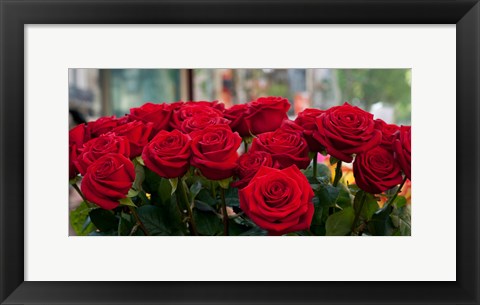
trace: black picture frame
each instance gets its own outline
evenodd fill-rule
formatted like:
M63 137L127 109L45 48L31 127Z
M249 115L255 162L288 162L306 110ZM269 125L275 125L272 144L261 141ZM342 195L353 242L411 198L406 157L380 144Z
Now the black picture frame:
M1 40L0 81L1 85L0 124L0 302L6 304L283 304L479 304L480 271L479 266L479 186L479 142L480 6L477 0L407 0L403 1L369 0L316 1L312 0L198 0L142 0L138 1L106 0L45 0L0 0ZM453 282L57 282L24 282L24 275L24 76L24 24L162 24L166 23L233 24L259 23L264 24L363 24L456 24L457 102L456 114L457 156L456 199L457 281ZM395 264L394 253L385 254L381 262L372 266L372 272L384 272L389 265ZM439 149L451 150L455 148L439 145ZM432 102L432 114L435 106Z

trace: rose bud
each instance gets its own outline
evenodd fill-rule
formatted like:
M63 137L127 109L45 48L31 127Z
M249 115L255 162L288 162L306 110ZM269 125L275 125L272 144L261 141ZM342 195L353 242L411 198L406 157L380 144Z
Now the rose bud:
M251 220L260 227L268 231L270 235L282 235L291 232L309 229L314 212L314 206L312 202L314 194L311 187L306 178L294 164L292 166L282 170L262 166L247 186L239 191L239 195L240 207Z
M382 137L381 132L375 128L373 115L355 106L345 103L344 105L332 107L316 118L317 130L313 134L314 139L318 141L322 146L326 148L328 154L342 161L350 163L353 159L352 154L358 154L366 151L380 144Z
M396 139L397 139L397 135L400 129L400 127L394 124L388 124L382 120L380 119L376 119L375 122L375 128L381 131L382 135L382 140L380 145L386 149L392 151L393 151L393 144Z
M133 158L141 155L144 147L148 142L154 124L150 122L144 123L140 121L132 121L120 126L119 126L111 131L118 136L122 136L126 137L129 142L130 146L130 153L129 157Z
M380 146L374 148L360 154L356 155L353 165L354 175L357 186L361 189L372 194L379 194L396 186L402 182L402 177L400 167L394 158L392 152Z
M79 172L84 176L88 167L94 162L98 159L106 154L111 153L117 153L123 155L128 158L130 154L130 145L126 137L118 136L113 133L108 133L100 136L100 137L93 139L84 144L80 154L74 163Z
M192 155L191 164L199 169L205 178L212 180L222 180L233 176L238 156L237 150L241 143L242 139L237 132L233 133L228 125L220 125L216 126L208 126L203 130L192 133Z
M172 109L170 105L165 103L160 104L156 104L148 102L139 107L130 109L129 120L133 121L137 120L146 123L150 122L153 123L152 132L150 136L150 140L155 135L162 130L167 130L172 113Z
M271 154L273 161L273 167L282 169L290 166L293 164L302 169L307 168L310 163L308 144L301 134L296 131L281 129L278 130L261 134L254 138L250 150L252 152L259 151L263 151Z
M118 125L118 121L115 116L110 116L112 117L102 117L98 119L95 121L89 122L87 123L87 127L89 130L92 139L93 138L94 138L109 132Z
M181 131L185 133L190 133L196 131L202 130L208 126L219 125L229 125L230 121L222 117L214 117L208 116L204 114L198 114L200 115L190 117L185 120L182 124Z
M301 112L300 112L295 120L295 123L302 126L305 138L311 151L314 152L320 152L326 149L318 142L318 141L314 139L313 135L317 130L316 118L324 112L323 110L308 108Z
M81 184L81 189L86 199L104 209L110 210L119 206L119 200L127 197L127 194L131 187L135 179L135 172L133 163L127 158L120 154L111 154L105 155L97 160L89 167Z
M146 167L150 169L161 177L171 179L171 178L182 177L188 171L189 165L189 160L191 153L191 147L190 149L191 140L189 136L177 130L169 131L160 131L145 147L142 154L142 158Z
M260 168L262 166L272 167L273 165L272 157L269 153L262 151L251 151L240 156L237 161L238 166L235 172L239 180L232 183L232 187L236 187L240 189L246 187L252 178L253 178Z
M407 178L411 180L411 126L401 126L398 137L395 141L393 147L394 147L395 155L396 159L403 171Z
M251 136L250 132L245 120L246 111L248 110L247 104L239 104L231 107L225 110L224 115L225 118L231 121L230 123L231 131L238 132L241 137L246 137Z
M290 103L286 98L280 97L262 97L247 104L248 109L245 118L246 123L251 133L255 135L267 132L274 131L280 127L283 121L288 118L286 113L290 107Z
M210 104L206 105L202 103L198 102L198 104L194 102L187 102L177 109L173 111L172 116L170 123L170 128L173 129L182 130L182 125L184 121L191 117L203 116L216 117L223 117L223 112L211 106Z

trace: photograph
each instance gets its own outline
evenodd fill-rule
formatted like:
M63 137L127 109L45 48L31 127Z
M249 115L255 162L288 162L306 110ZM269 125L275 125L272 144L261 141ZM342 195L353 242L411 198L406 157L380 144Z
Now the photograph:
M268 69L117 69L69 68L68 72L69 118L69 236L392 236L411 236L411 77L412 69Z

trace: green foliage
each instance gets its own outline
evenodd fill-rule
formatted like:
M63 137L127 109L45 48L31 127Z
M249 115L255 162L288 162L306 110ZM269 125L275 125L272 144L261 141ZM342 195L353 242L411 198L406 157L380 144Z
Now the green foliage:
M216 214L202 211L198 209L194 209L193 214L197 230L201 235L206 235L210 236L215 235L223 235L223 222Z
M361 218L367 221L371 219L374 214L379 208L377 201L377 199L371 194L362 191L358 191L356 195L354 201L354 207L355 213L360 215L360 219Z
M368 227L369 231L372 235L379 235L381 236L392 235L393 231L393 224L389 214L393 211L393 207L391 205L387 205L380 209L373 214L371 219L368 223Z
M344 209L329 216L326 222L326 235L331 236L344 236L351 232L351 228L355 217L355 213L353 207L349 207Z
M89 212L89 216L92 222L96 227L99 231L106 232L113 230L118 230L118 219L117 219L112 211L105 210L100 208L95 208L97 209L93 209Z
M140 219L145 226L149 234L153 236L166 235L184 235L186 231L186 227L183 222L178 208L170 204L167 204L160 207L151 205L142 206L136 210Z
M332 207L347 208L352 206L352 200L349 191L343 184L340 184L335 187L331 185L321 185L316 193L317 199L318 197L319 206L324 207Z
M86 202L82 202L76 209L70 212L70 222L76 234L80 236L87 235L96 229L90 219L89 214L91 208L87 206Z

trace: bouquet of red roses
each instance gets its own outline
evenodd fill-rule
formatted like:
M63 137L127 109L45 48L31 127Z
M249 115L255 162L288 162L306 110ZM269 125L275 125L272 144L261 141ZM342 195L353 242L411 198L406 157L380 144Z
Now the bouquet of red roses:
M306 109L292 122L286 115L290 105L287 99L280 97L262 97L246 104L236 105L227 109L220 102L181 102L157 104L147 103L140 107L130 109L130 113L121 118L106 117L74 127L69 133L69 177L71 185L84 200L70 215L70 223L78 235L176 235L228 235L232 236L273 235L410 235L410 207L401 189L410 178L411 126L399 126L388 124L359 108L346 103L326 110ZM345 163L353 169L354 184L342 178ZM329 163L317 162L322 156L328 156Z

